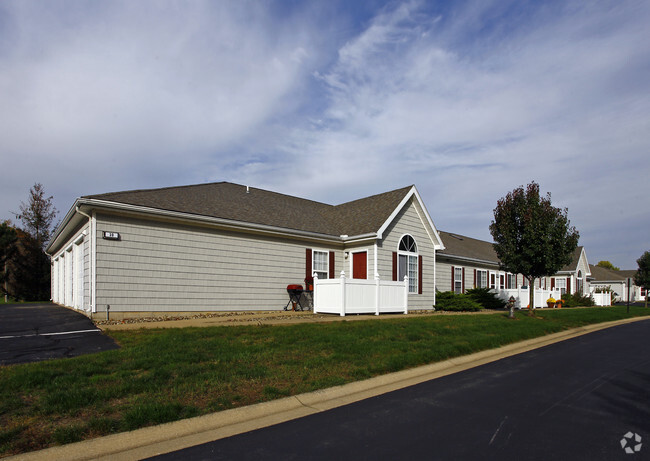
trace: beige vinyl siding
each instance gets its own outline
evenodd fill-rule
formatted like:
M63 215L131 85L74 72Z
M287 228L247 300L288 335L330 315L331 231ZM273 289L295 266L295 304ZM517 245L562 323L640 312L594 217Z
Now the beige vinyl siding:
M235 233L204 227L138 219L122 216L97 214L97 311L104 311L109 304L111 312L133 312L259 310L281 310L288 301L286 286L293 283L304 284L306 255L306 248L328 251L332 248L286 239ZM120 232L120 241L102 239L102 231ZM343 253L337 250L335 270L343 267Z
M415 239L419 255L423 257L422 280L417 282L422 283L423 294L409 294L409 309L429 309L433 307L435 292L435 281L434 277L435 265L434 247L429 234L433 235L433 229L427 230L428 224L424 218L425 214L420 210L416 210L417 204L412 200L403 208L384 234L382 242L379 244L378 265L380 278L384 280L392 280L392 253L398 250L399 241L405 234L409 234Z

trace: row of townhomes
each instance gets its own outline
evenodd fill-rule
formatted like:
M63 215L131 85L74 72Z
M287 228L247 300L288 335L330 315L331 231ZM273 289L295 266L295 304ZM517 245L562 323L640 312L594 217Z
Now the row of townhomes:
M521 275L502 272L491 243L437 230L415 186L410 186L335 206L227 182L82 196L77 199L57 229L47 249L52 261L52 301L85 312L88 316L116 318L198 312L258 310L280 310L290 305L290 294L313 306L314 311L341 314L399 312L433 308L436 290L463 292L472 287L489 287L508 295L527 300L526 282ZM583 247L576 249L573 262L554 276L541 280L538 288L553 293L576 292L589 294L590 267ZM291 285L300 285L305 291L290 291ZM547 292L540 294L541 307Z

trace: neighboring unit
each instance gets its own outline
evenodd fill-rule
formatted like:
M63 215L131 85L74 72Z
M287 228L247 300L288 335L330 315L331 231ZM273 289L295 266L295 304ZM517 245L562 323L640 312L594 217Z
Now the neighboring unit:
M457 293L463 293L472 288L489 288L495 290L505 299L514 296L517 301L517 307L526 307L528 303L528 295L527 288L528 282L522 274L514 274L502 270L492 243L449 232L439 231L445 248L437 253L437 274L436 285L439 291L453 291ZM590 273L585 251L580 245L574 252L571 263L552 276L536 279L534 288L539 292L536 296L535 307L544 307L547 299L552 296L558 297L565 293L578 293L582 295L588 294L587 278Z
M84 311L89 315L114 318L156 314L249 310L280 310L288 303L287 285L298 283L307 285L315 273L319 280L340 277L342 271L348 279L400 281L409 276L406 297L409 309L430 309L435 301L436 255L444 246L415 185L335 206L225 182L120 192L86 196L78 198L57 229L46 251L52 257L52 298L54 302Z
M636 271L632 270L612 270L598 266L590 265L591 274L590 281L590 287L593 292L610 291L613 295L615 302L627 302L629 293L629 302L644 300L644 298L641 299L641 289L634 284L633 278ZM628 292L628 278L632 278L632 282L629 287Z

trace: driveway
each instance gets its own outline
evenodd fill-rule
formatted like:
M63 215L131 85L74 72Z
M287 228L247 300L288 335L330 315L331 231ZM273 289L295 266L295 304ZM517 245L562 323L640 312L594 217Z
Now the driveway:
M89 318L82 314L50 303L41 304L14 304L0 305L0 365L7 365L32 362L58 358L71 357L120 348L113 339L103 334L93 323Z

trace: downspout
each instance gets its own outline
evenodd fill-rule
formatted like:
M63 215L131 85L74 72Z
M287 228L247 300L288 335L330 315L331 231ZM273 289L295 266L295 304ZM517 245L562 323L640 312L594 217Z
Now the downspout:
M95 222L93 217L80 210L79 206L75 206L76 212L89 219L90 237L90 270L91 272L90 277L91 281L90 294L90 301L91 313L96 313L96 243L95 228L94 224Z
M373 256L374 262L373 260L374 268L374 275L375 277L379 277L378 266L378 248L377 241L375 241L374 244L374 252Z

